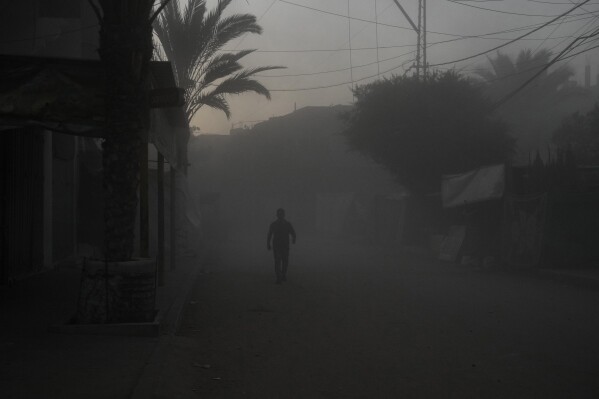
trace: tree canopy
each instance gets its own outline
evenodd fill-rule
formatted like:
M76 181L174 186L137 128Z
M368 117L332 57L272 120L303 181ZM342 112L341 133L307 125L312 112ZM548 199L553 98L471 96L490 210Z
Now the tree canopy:
M244 68L239 61L256 50L243 50L236 52L223 52L222 48L231 41L245 34L262 34L262 28L257 24L256 17L250 14L241 14L223 15L232 0L219 0L213 9L209 10L205 0L189 0L183 9L179 4L179 0L171 0L154 24L154 30L160 42L162 53L158 52L159 57L165 57L172 63L179 86L186 88L185 99L185 108L188 121L205 105L222 111L230 118L230 108L226 96L253 91L270 99L270 92L258 81L254 79L255 75L264 71L281 68L277 66L265 66L250 68Z
M571 154L574 158L575 162L580 165L599 165L599 106L595 105L593 109L585 114L577 112L563 119L562 123L553 133L552 139L559 152Z
M484 97L479 87L469 80L452 71L443 73L435 73L426 80L420 80L414 77L395 76L357 87L354 92L356 99L355 107L346 115L348 126L344 133L351 147L369 156L395 174L400 182L417 194L425 194L440 191L441 175L464 172L485 165L505 162L513 147L513 141L507 134L507 126L492 115L492 103Z

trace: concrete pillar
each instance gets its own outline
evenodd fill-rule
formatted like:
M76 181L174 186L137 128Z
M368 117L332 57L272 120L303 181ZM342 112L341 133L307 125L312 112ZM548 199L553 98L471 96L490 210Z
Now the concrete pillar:
M73 210L72 214L73 222L73 248L76 256L79 254L79 249L78 245L79 241L78 230L79 226L78 223L78 212L79 204L78 200L79 194L79 157L80 145L79 147L80 139L78 136L73 136L74 144L73 172Z
M177 172L175 168L174 169L171 163L170 168L170 270L176 270L177 246L177 227L178 222L177 207Z
M164 286L165 282L165 275L164 271L165 261L165 212L164 189L164 157L158 150L157 165L157 233L157 271L158 275L157 277L159 286Z
M51 268L53 264L53 184L53 155L52 132L46 130L44 133L44 143L43 158L44 156L43 167L43 193L44 197L43 206L43 266L47 268Z
M149 257L149 202L148 189L149 185L148 174L148 145L144 142L140 149L140 165L139 202L139 212L140 210L139 218L140 240L140 257L145 258Z

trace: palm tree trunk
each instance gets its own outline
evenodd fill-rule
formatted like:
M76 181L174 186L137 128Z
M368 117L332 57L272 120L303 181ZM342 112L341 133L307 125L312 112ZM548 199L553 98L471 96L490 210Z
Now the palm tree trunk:
M105 69L106 88L105 109L106 136L103 146L103 155L105 208L104 212L105 228L105 259L109 261L122 261L131 259L134 249L134 232L138 197L140 149L147 130L149 117L147 75L152 52L152 32L149 13L150 9L142 4L149 0L131 1L108 0L101 2L103 14L100 35L99 55ZM148 10L148 15L136 15L135 10Z

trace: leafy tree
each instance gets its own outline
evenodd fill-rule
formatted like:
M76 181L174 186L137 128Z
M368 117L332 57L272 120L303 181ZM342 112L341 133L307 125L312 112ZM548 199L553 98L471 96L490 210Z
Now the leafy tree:
M243 50L235 53L219 51L230 41L248 33L261 34L262 28L257 24L255 16L248 14L235 14L228 16L222 15L233 0L219 0L214 9L209 11L205 0L189 0L183 10L177 0L172 0L167 6L154 25L154 30L162 46L163 55L172 63L179 85L187 89L185 95L185 107L188 121L205 105L222 111L230 118L230 109L226 96L252 91L262 95L270 100L270 93L262 84L253 78L257 73L282 67L268 66L252 68L244 68L239 61L256 50Z
M400 182L417 194L436 192L440 189L441 175L463 172L483 165L504 162L513 147L513 141L506 133L506 125L493 117L491 103L483 97L480 88L467 79L451 71L444 73L435 73L425 81L412 77L396 76L358 87L354 91L356 101L355 107L345 116L349 124L344 133L352 147L368 155L396 175Z
M553 133L553 142L561 153L571 154L577 163L581 165L599 165L599 106L596 105L591 111L585 114L577 112L563 119L562 123Z

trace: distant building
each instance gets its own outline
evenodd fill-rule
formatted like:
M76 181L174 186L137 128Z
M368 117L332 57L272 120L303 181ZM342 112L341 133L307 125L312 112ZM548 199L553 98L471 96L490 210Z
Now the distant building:
M200 135L192 140L189 148L191 165L189 171L192 193L200 203L218 197L221 224L237 230L242 229L261 233L265 223L274 217L275 210L282 206L288 210L288 215L299 230L337 235L342 234L367 235L373 233L375 197L402 191L391 175L371 160L349 149L342 134L344 123L340 116L350 108L346 106L305 107L289 114L273 118L256 124L250 129L237 129L228 136Z

